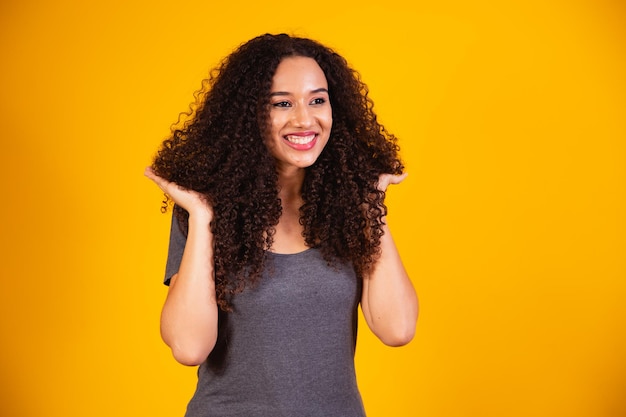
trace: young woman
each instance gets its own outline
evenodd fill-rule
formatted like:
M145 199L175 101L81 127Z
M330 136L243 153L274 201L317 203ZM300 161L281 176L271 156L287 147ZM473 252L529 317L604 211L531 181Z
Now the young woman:
M395 138L378 123L364 84L340 55L310 39L268 34L250 40L226 58L205 83L190 119L172 132L145 173L166 193L165 209L170 201L175 202L166 275L169 290L161 316L161 334L178 362L188 365L200 365L197 389L187 408L187 416L364 416L364 412L355 377L354 358L358 304L370 329L385 345L398 346L408 343L414 334L418 310L417 298L386 223L385 189L405 179Z

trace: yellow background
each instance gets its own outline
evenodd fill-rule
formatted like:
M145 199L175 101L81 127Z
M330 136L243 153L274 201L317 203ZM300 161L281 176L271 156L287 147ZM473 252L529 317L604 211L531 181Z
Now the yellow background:
M0 415L17 417L128 416L181 416L195 384L195 370L176 364L158 334L158 317L166 289L161 285L169 219L159 213L161 193L142 176L143 169L209 69L241 42L262 33L285 31L318 39L345 55L369 85L381 121L399 137L410 177L389 193L390 224L421 299L421 313L415 340L407 348L385 348L361 325L357 355L359 382L369 416L473 416L600 417L626 416L626 6L618 0L544 1L415 1L213 2L14 0L0 3L0 78L2 283L0 289Z

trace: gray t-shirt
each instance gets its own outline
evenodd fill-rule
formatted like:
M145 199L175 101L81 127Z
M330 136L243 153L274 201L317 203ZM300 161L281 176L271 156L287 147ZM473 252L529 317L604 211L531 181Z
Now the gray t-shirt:
M360 297L360 284L351 265L342 263L329 266L317 249L309 249L303 252L289 255L268 253L268 265L257 285L235 296L232 301L233 311L229 313L220 312L220 319L217 344L206 362L199 367L197 389L187 408L186 417L282 417L361 417L365 415L355 376L354 357L356 338L357 308ZM186 238L173 220L165 283L178 270Z

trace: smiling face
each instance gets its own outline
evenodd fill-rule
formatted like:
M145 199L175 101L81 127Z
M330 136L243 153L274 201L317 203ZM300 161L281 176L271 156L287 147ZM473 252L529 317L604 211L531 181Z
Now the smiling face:
M265 140L267 147L276 160L279 173L288 173L311 166L317 159L323 150L329 138L332 126L332 111L329 97L327 80L322 70L314 59L306 57L288 57L281 61L277 68L273 78L269 101L270 108L269 117L269 128Z

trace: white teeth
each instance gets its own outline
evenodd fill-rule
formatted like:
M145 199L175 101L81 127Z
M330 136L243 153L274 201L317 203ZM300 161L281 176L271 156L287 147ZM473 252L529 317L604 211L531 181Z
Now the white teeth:
M286 137L287 140L292 143L301 145L306 144L312 141L315 137L314 133L313 135L304 136L288 135Z

